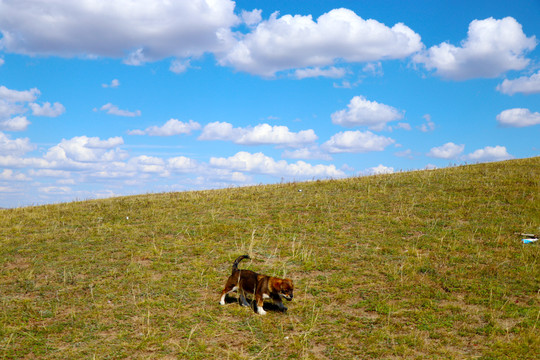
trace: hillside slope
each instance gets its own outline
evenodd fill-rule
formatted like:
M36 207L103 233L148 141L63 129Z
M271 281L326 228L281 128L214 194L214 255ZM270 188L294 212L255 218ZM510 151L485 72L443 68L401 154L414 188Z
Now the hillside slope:
M241 358L313 358L322 359L367 358L533 358L540 350L540 243L522 244L518 232L540 233L540 157L495 163L330 181L285 184L210 191L157 194L16 209L0 210L0 355L5 358L115 358ZM264 317L233 302L223 306L218 305L219 295L236 256L247 253L253 258L241 263L241 267L272 275L292 277L296 284L295 297L285 314L271 308Z

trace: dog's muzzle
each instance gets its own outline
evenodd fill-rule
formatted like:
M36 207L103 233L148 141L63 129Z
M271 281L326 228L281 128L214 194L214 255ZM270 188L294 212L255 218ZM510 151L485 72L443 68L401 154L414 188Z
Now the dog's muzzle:
M289 301L291 301L293 299L293 295L289 295L281 294L282 297Z

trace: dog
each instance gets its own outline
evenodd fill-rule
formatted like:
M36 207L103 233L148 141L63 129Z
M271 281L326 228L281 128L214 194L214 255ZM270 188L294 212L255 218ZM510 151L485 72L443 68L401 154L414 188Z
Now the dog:
M242 255L235 260L232 267L232 273L229 277L223 290L221 293L220 304L224 306L226 295L232 292L238 292L239 296L238 300L240 305L245 306L250 306L245 297L246 294L252 294L256 304L256 309L258 314L263 315L267 313L263 308L264 299L272 299L282 312L287 310L282 301L282 297L290 302L293 298L293 292L294 288L292 280L288 279L282 279L265 275L259 274L250 270L238 269L238 263L244 259L250 259L249 255Z

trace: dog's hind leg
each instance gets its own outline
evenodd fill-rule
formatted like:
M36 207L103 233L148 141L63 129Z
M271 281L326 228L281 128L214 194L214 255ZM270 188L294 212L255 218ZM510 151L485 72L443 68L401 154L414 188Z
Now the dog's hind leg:
M220 305L225 305L225 298L226 296L229 292L225 290L223 290L221 294L220 301L219 300Z
M225 305L225 301L226 295L237 290L237 287L233 285L227 284L221 293L220 301L220 305Z

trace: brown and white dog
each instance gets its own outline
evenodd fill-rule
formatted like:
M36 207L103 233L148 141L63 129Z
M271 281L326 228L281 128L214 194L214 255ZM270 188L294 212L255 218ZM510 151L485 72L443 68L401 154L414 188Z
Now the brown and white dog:
M233 292L238 292L240 305L249 307L249 303L246 301L245 294L252 294L254 298L257 308L257 312L262 315L267 313L263 308L264 299L272 299L282 312L288 309L283 305L282 298L290 301L293 297L293 282L289 279L282 279L265 275L258 274L250 270L244 270L238 269L239 262L244 259L249 259L249 255L242 255L235 260L232 267L232 273L226 283L225 287L221 293L220 304L224 306L226 294Z

